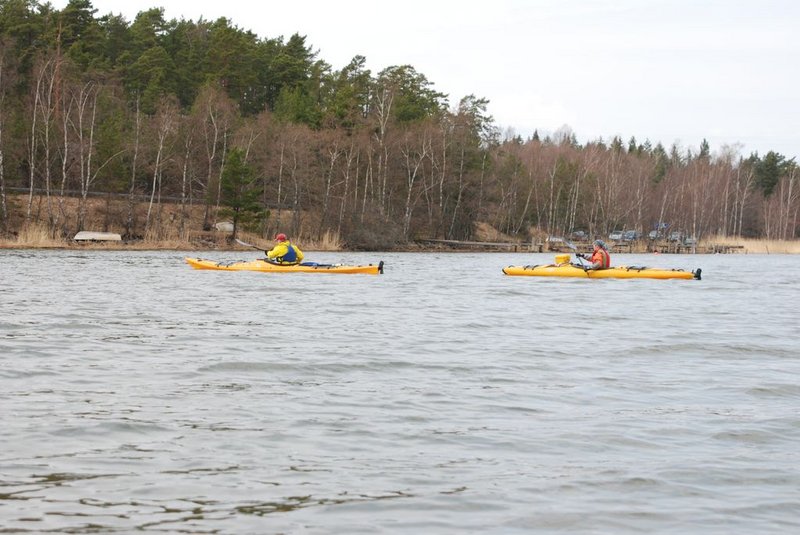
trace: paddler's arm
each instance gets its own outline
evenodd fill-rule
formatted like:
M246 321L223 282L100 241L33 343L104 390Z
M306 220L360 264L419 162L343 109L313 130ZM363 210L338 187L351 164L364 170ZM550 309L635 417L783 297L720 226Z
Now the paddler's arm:
M272 260L277 257L281 257L285 255L287 251L287 246L284 244L278 244L271 250L266 252L268 258Z

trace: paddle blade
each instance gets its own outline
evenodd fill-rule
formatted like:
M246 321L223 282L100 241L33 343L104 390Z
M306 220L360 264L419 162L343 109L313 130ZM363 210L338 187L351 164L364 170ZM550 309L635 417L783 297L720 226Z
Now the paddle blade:
M242 241L237 238L238 239L235 239L236 242L241 245L247 247L255 248L256 249L260 250L262 249L252 244L247 243Z

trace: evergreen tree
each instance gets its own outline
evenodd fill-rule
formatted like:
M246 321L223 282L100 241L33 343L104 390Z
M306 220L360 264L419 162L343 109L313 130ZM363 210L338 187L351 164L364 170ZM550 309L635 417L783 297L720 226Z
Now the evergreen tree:
M255 36L249 32L245 32L231 25L227 19L221 18L210 26L209 40L206 52L206 70L205 75L207 80L218 80L225 89L231 99L235 100L246 112L253 114L263 110L264 102L258 96L253 94L253 89L258 85L257 64L256 57L257 49Z
M157 45L141 54L128 70L128 85L130 90L141 95L141 110L148 114L154 113L158 103L162 97L176 94L176 84L174 76L176 68L172 60L163 47Z
M347 66L332 75L330 81L331 89L326 108L327 122L333 126L339 125L349 128L353 128L364 121L369 104L370 89L372 81L370 71L365 68L366 59L362 56L355 56Z
M119 15L106 15L99 20L99 31L101 32L103 41L102 48L102 52L104 59L104 64L111 70L115 70L119 68L120 57L128 50L131 38L129 28L127 23L123 17Z
M681 153L679 145L677 143L673 143L671 147L670 154L670 161L671 165L678 166L685 164L685 160Z
M270 78L266 96L266 103L269 109L276 110L278 101L282 92L292 93L309 79L313 63L316 55L305 43L307 37L293 34L285 45L279 42L274 55L270 60L269 67Z
M438 116L446 109L446 100L445 95L432 89L432 84L423 74L419 73L410 65L388 67L380 72L376 83L377 87L388 88L394 95L392 111L393 117L399 122L413 122Z
M54 43L55 33L54 14L49 3L42 6L35 0L1 0L0 5L0 36L5 37L5 45L14 48L13 56L17 58L21 85L26 83L35 57L42 48L51 47Z
M653 183L660 183L666 176L669 166L670 160L662 144L658 143L652 152L652 154L656 161L653 176Z
M99 24L94 16L97 10L93 8L91 0L70 0L66 7L60 13L58 32L62 49L66 50L71 59L85 71L90 68L107 70L109 66L105 60L103 33Z
M708 160L710 157L710 147L708 141L704 138L701 143L699 153L697 157L699 159Z
M784 156L773 151L769 151L763 158L759 159L757 155L753 155L751 159L755 164L754 171L755 169L756 186L761 190L765 197L769 197L773 192L775 187L780 179L793 164L795 159L787 161Z
M223 172L221 185L222 193L221 204L225 207L220 213L225 217L231 217L233 224L233 230L229 241L235 240L240 225L247 226L263 216L264 212L259 202L260 192L256 187L255 172L254 168L245 161L244 152L241 148L234 148L229 151Z
M211 78L208 55L211 44L211 24L202 19L196 23L184 20L179 21L175 26L174 30L165 41L165 49L168 55L172 58L177 70L175 74L176 86L176 95L180 104L183 109L189 109L206 81Z

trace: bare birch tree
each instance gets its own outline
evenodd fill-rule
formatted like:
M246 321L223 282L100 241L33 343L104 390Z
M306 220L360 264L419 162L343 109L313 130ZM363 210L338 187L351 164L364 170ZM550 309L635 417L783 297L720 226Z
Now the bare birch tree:
M7 233L9 230L9 220L8 205L6 195L5 171L4 162L4 143L3 138L6 109L5 106L6 86L8 78L5 73L6 66L5 53L5 45L0 39L0 223L2 223L2 230Z
M418 139L410 132L406 132L403 145L400 150L404 160L404 164L406 196L404 205L402 233L404 237L408 237L411 225L413 211L417 201L424 191L416 191L415 186L418 180L424 177L425 170L424 165L431 153L431 146L432 142L429 129L425 128L422 132L422 139Z
M779 185L780 219L779 217L780 239L784 240L791 239L797 226L798 200L798 189L797 185L798 175L798 166L793 164L789 166L787 175L782 179Z
M145 236L153 238L153 228L151 222L151 213L155 198L157 193L160 202L163 167L169 156L168 138L174 131L178 113L176 104L170 99L162 99L155 117L156 151L154 159L151 191L145 223ZM155 232L160 235L160 218L158 218Z
M61 230L62 234L67 234L68 218L65 203L66 190L71 168L72 157L70 132L74 101L70 91L62 91L60 98L60 107L62 144L60 150L61 170L61 181L58 202L58 217L59 221L53 222L56 227L60 222L62 227Z
M36 70L34 92L32 100L31 113L32 111L28 151L29 190L26 214L26 222L30 222L32 218L32 210L35 186L37 159L38 161L38 119L40 107L40 100L42 93L42 88L46 83L46 74L50 66L50 60L42 60Z
M70 123L75 136L78 155L80 192L77 225L77 231L83 230L86 222L87 206L87 199L92 186L105 166L124 151L120 150L109 157L99 165L95 166L94 159L96 151L96 142L95 138L98 108L98 98L101 88L97 83L90 81L72 88L72 98L74 102L74 117Z
M389 158L387 142L387 132L394 96L393 91L387 87L383 87L378 89L375 100L374 110L377 123L377 128L375 133L375 137L378 143L377 153L378 155L376 172L379 184L379 206L381 215L386 215L387 203L388 161Z
M353 193L354 191L353 206L355 210L358 203L358 188L360 152L355 139L351 139L349 147L343 150L345 164L342 173L343 188L342 195L338 217L336 233L337 237L341 235L343 223L347 210L350 191L351 175L354 174L353 181Z
M56 87L59 74L60 59L57 55L46 61L39 72L41 83L36 83L40 93L34 102L38 103L38 112L41 121L40 142L43 150L42 161L42 172L44 176L45 201L48 221L51 233L55 234L55 225L51 186L52 182L51 154L52 148L51 131L53 127L53 119L58 106L56 102ZM37 110L33 110L36 115Z
M203 221L204 230L210 229L211 209L219 205L221 184L220 180L225 154L225 150L233 113L233 105L218 87L207 86L201 91L196 100L197 113L202 118L200 122L204 140L206 175L205 187L206 195L206 206Z
M748 199L748 195L755 181L755 173L753 167L748 165L746 169L743 169L744 166L740 164L737 168L736 175L736 204L738 208L738 216L734 230L734 235L739 236L743 236L743 226L745 211Z
M131 238L135 231L135 208L136 180L137 166L139 154L142 119L142 115L140 106L141 102L138 92L134 101L133 134L133 147L131 159L130 178L130 183L128 193L128 204L125 228L125 234L127 238Z
M334 177L337 175L336 170L337 163L342 154L342 150L339 148L338 139L333 138L328 145L325 139L321 141L329 146L325 149L327 159L327 168L324 172L320 173L323 183L322 204L317 233L320 238L326 229L332 194L335 186Z

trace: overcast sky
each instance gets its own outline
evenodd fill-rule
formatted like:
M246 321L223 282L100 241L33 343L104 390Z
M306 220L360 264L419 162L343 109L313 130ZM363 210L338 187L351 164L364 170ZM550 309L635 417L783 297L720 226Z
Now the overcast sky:
M340 70L356 55L363 55L374 74L388 66L410 64L434 83L434 89L447 94L452 106L468 93L489 99L489 111L502 129L527 137L536 129L545 134L567 125L581 142L620 135L626 142L630 138L697 148L705 137L715 153L725 145L741 144L740 153L776 151L790 158L800 153L800 2L791 0L407 0L391 2L363 0L91 0L99 16L112 12L132 21L140 10L163 6L166 18L205 19L229 18L234 25L268 39L297 33L307 36L306 43L319 52L318 57ZM54 7L63 8L68 0L53 0Z

